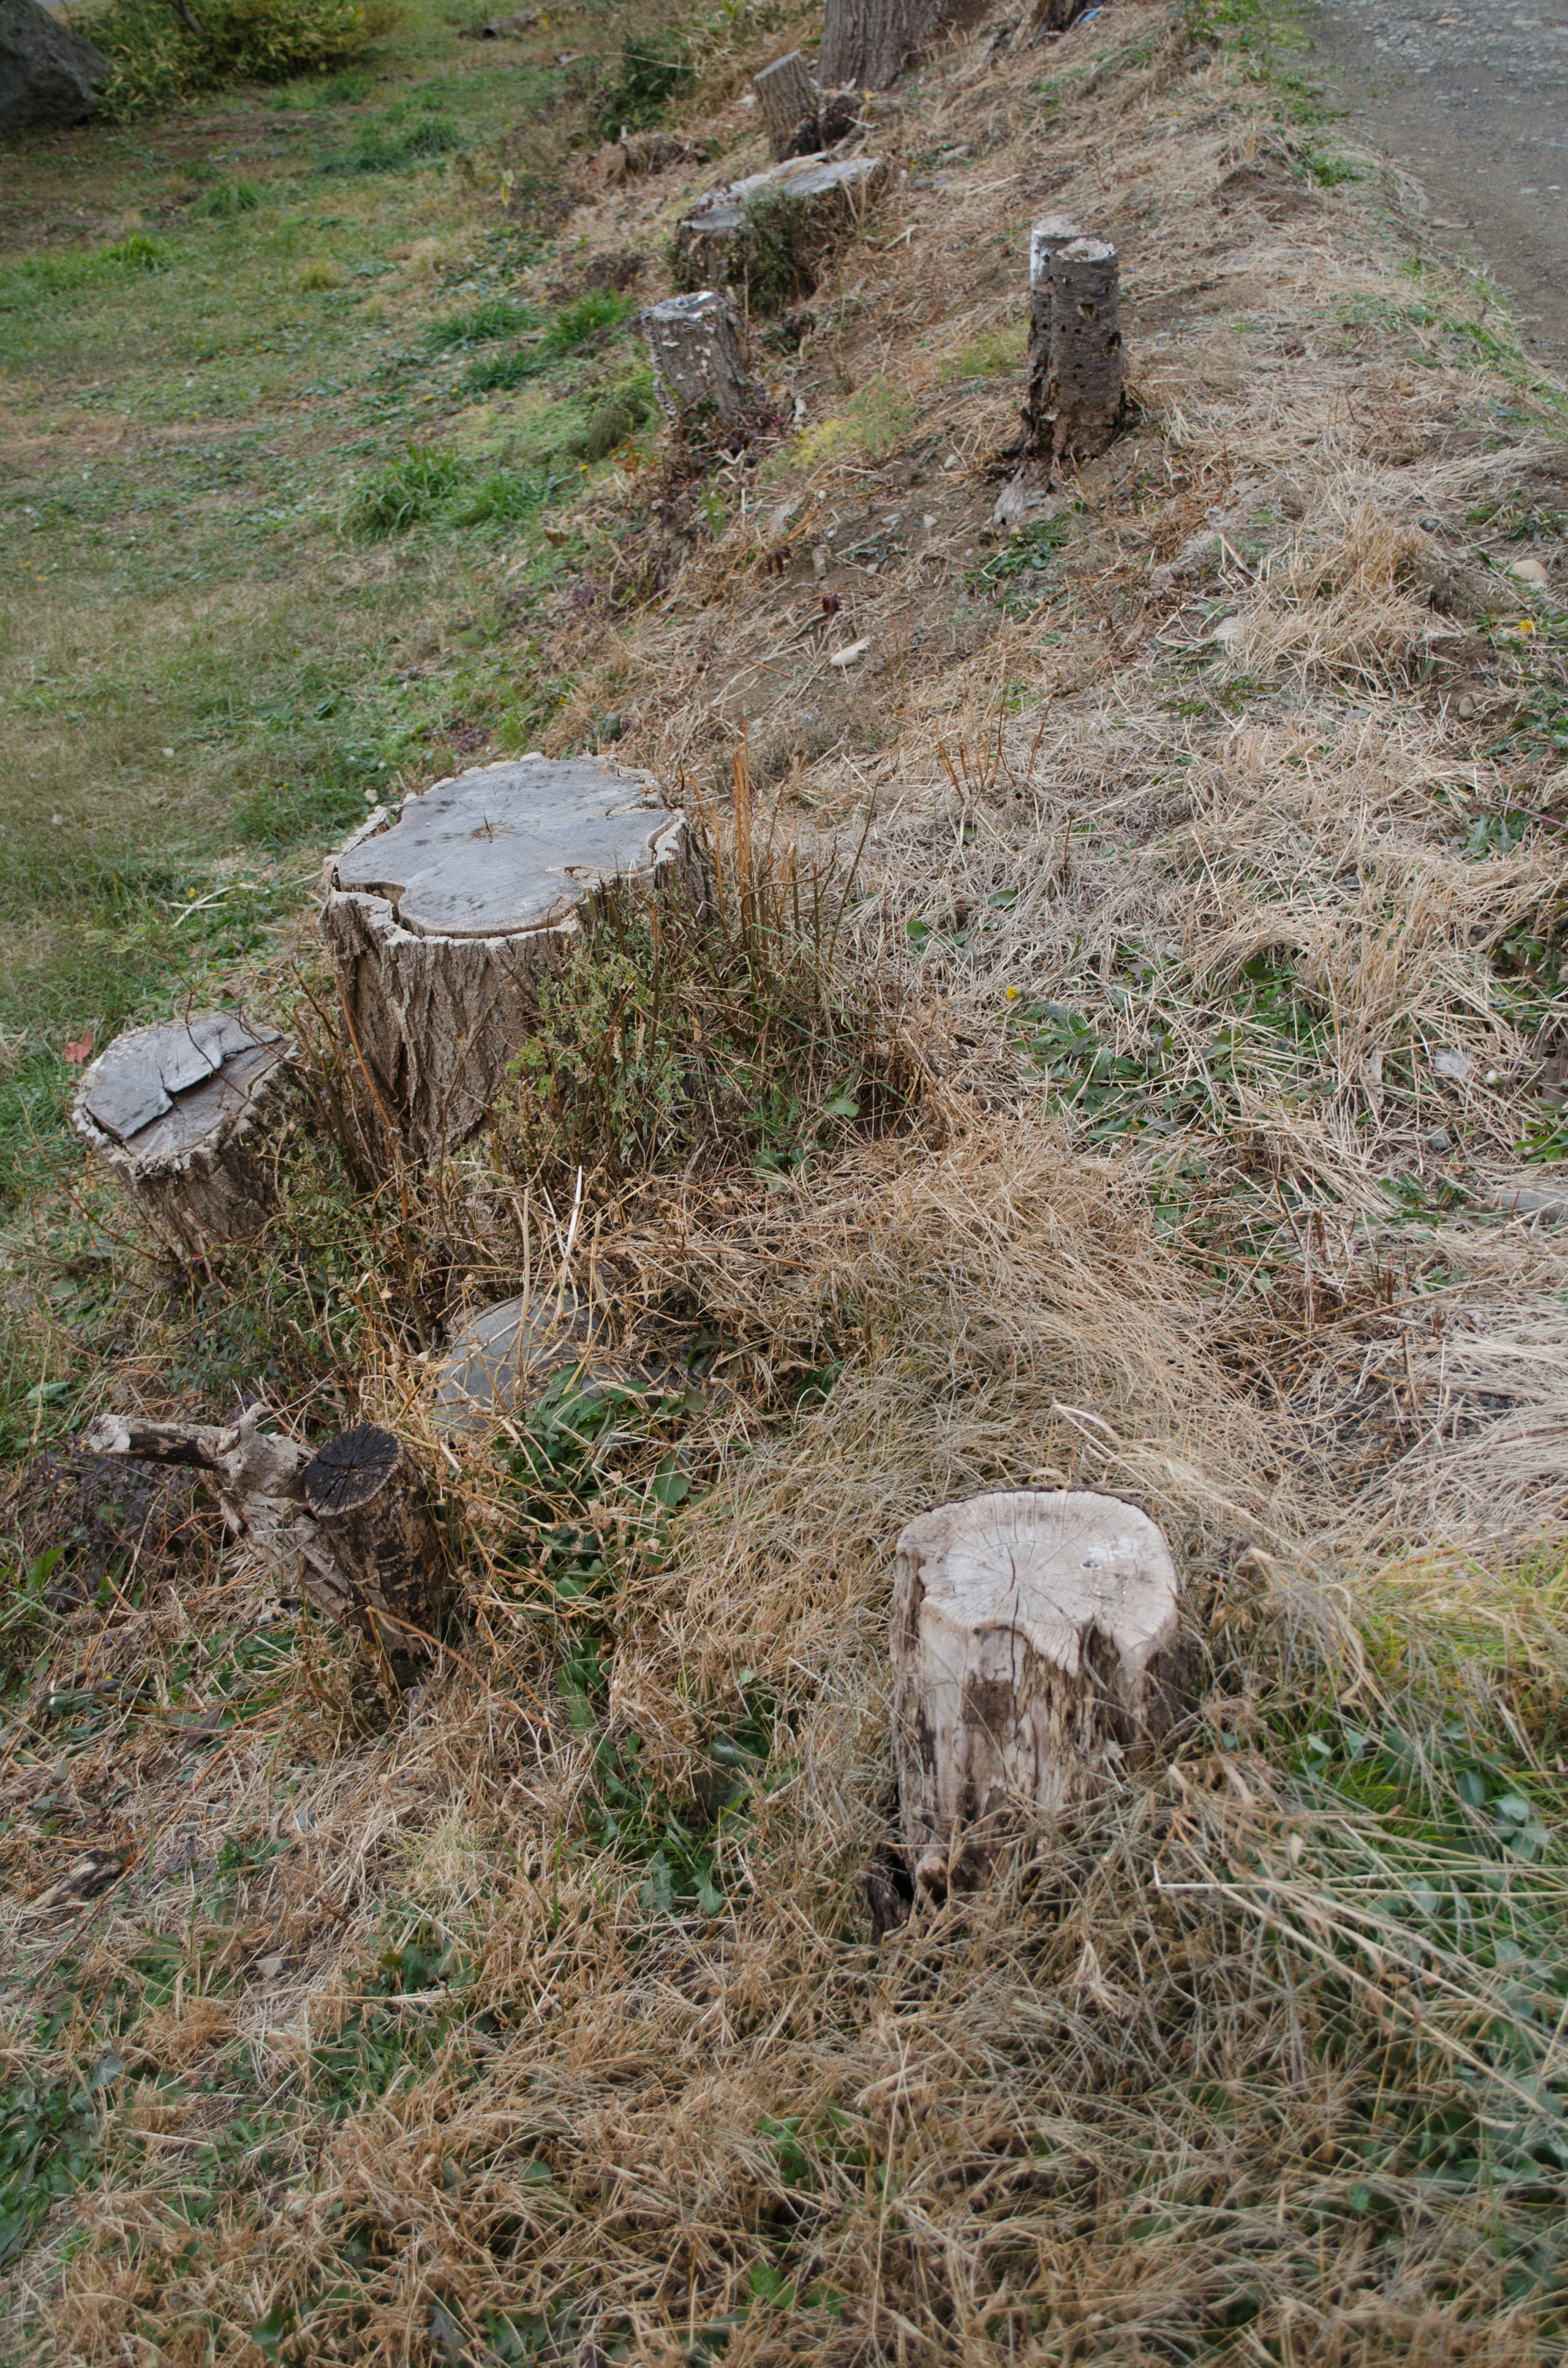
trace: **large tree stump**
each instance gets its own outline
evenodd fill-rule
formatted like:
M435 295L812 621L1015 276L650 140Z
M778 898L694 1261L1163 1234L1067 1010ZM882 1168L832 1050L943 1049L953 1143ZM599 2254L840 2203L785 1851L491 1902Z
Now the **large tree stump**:
M315 1521L318 1538L347 1585L349 1596L339 1616L360 1628L369 1641L398 1651L420 1643L410 1628L430 1636L442 1611L443 1557L439 1532L429 1506L424 1479L393 1433L366 1424L345 1432L321 1449L301 1473L302 1497Z
M1052 442L1052 265L1059 251L1085 234L1068 216L1048 216L1033 225L1030 235L1029 273L1029 321L1025 414L1028 449L1042 457L1051 457Z
M769 279L776 282L784 266L791 265L802 283L864 215L889 176L887 160L870 155L828 160L797 156L716 190L678 223L676 235L676 272L690 288L746 284L758 262L765 260Z
M738 318L727 299L714 290L705 290L660 301L642 315L661 405L683 436L699 440L728 434L760 411L765 397L748 374L743 359Z
M661 808L647 780L616 774L595 757L555 762L536 757L476 769L439 783L403 805L395 822L376 819L329 862L321 930L335 960L349 1033L380 1108L416 1157L436 1157L461 1143L484 1121L506 1072L537 1019L537 987L565 945L613 893L641 898L676 871L695 902L701 900L700 878L684 815Z
M196 1258L259 1232L274 1201L278 1140L287 1114L290 1045L277 1031L253 1030L230 1013L128 1031L115 1040L85 1075L73 1109L73 1125L85 1143L118 1177L159 1238L183 1257Z
M1116 247L1103 239L1084 236L1057 247L1051 258L1051 339L1049 408L1052 418L1052 461L1088 459L1104 450L1119 430L1125 416L1125 355L1119 323L1119 260Z
M792 51L752 77L775 160L804 152L796 145L803 130L810 131L812 150L819 144L818 126L821 93L799 50Z
M918 1887L934 1896L980 1876L993 1852L1033 1816L1049 1816L1112 1781L1128 1753L1165 1731L1173 1715L1154 1661L1176 1638L1177 1576L1162 1535L1143 1513L1110 1497L1072 1491L997 1493L937 1509L908 1525L898 1542L892 1622L902 1838Z
M928 40L952 9L953 0L826 0L817 78L824 87L842 86L873 90L890 87L925 42Z

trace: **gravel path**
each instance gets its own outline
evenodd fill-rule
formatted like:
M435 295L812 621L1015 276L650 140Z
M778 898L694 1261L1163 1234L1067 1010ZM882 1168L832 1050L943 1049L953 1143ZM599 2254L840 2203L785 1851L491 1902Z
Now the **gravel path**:
M1513 299L1522 316L1527 341L1551 367L1568 365L1568 0L1314 0L1303 20L1319 45L1317 65L1334 105L1346 108L1348 123L1404 165L1426 188L1441 226L1470 233L1467 245Z

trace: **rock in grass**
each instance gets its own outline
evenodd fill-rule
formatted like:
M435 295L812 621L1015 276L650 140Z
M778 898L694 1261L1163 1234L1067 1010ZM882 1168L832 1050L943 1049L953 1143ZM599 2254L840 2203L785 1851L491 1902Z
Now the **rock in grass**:
M613 772L596 757L554 761L534 757L470 770L407 801L395 817L380 814L329 862L321 931L334 960L356 1052L384 1118L417 1158L437 1157L465 1141L485 1121L506 1072L533 1028L540 980L594 911L613 896L636 901L677 871L697 901L702 889L684 815L661 807L649 780Z
M111 74L110 63L95 46L32 0L0 0L0 131L70 126L96 113L98 90Z
M73 1110L73 1126L90 1150L112 1169L162 1241L181 1257L196 1258L258 1233L274 1201L277 1141L287 1115L290 1045L278 1031L253 1029L230 1012L128 1031L115 1040L85 1074Z

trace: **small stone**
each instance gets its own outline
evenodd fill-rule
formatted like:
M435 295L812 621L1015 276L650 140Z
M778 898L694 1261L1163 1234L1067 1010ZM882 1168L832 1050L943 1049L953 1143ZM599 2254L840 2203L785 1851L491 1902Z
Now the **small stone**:
M1549 572L1540 561L1532 557L1526 557L1515 562L1509 571L1515 578L1538 588L1545 588L1550 583Z
M831 564L831 553L826 546L819 545L813 548L812 555L814 576L819 583L825 577Z
M830 655L829 665L835 668L846 668L858 661L871 645L868 637Z
M956 453L949 453L942 462L944 472L951 472L957 470L960 464L959 457Z
M1431 1132L1426 1138L1427 1147L1435 1153L1445 1153L1451 1147L1451 1138L1447 1129L1439 1128Z
M1473 1064L1469 1055L1457 1049L1444 1048L1435 1053L1432 1064L1433 1075L1439 1078L1458 1083L1467 1082L1472 1072Z

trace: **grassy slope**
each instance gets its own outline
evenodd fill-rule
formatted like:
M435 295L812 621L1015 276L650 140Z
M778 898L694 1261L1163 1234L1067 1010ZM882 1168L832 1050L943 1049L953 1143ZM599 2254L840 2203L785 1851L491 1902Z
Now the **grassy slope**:
M425 331L501 293L556 320L598 256L659 255L681 176L592 198L555 250L520 255L483 143L524 77L549 121L549 72L436 26L399 35L358 97L298 94L7 159L51 286L13 272L9 432L31 473L12 513L12 1446L55 1445L102 1399L211 1411L256 1383L326 1424L368 1408L418 1426L412 1353L465 1292L517 1288L518 1251L483 1162L447 1182L345 1172L338 1144L300 1144L288 1204L264 1248L210 1281L156 1274L89 1178L44 1190L23 1111L51 1143L68 1035L200 984L283 1001L315 848L360 807L367 780L426 779L452 754L619 735L705 798L744 722L786 835L862 831L875 891L835 955L839 1018L760 1056L733 975L682 989L718 1045L709 1167L645 1194L608 1178L585 1229L634 1371L684 1375L629 1398L544 1408L515 1453L433 1460L463 1576L462 1663L391 1710L368 1672L197 1515L179 1547L109 1556L94 1600L51 1608L48 1572L8 1598L4 1849L19 1976L2 2152L15 2350L98 2357L1133 2362L1233 2357L1497 2367L1561 2345L1562 1273L1551 1241L1459 1221L1524 1144L1560 1146L1534 1092L1559 1005L1562 612L1505 571L1522 547L1561 564L1550 468L1560 391L1534 381L1483 289L1424 250L1372 160L1343 157L1254 13L1222 10L1240 51L1194 46L1158 7L994 57L988 31L910 84L881 133L912 176L829 279L798 351L775 346L781 407L799 394L807 433L686 503L673 599L608 606L615 568L659 555L651 432L583 484L568 445L636 356L613 332L482 402L456 385L516 336L432 358ZM1127 1490L1178 1542L1211 1688L1175 1770L1045 1836L981 1902L869 1943L857 1880L884 1827L886 1561L899 1522L924 1504L988 1484L1090 1480ZM1017 365L1017 240L1008 208L1086 207L1119 236L1147 417L1040 525L992 541L981 462L1006 434ZM467 462L433 514L373 545L339 523L414 428ZM482 185L440 164L323 175L367 124L449 119ZM77 1929L21 1898L100 1842L131 1872ZM909 1083L912 1044L937 1073L914 1123L880 1144L833 1112ZM255 211L193 219L183 165L245 176ZM750 159L720 41L702 129ZM1434 516L1449 570L1446 644L1416 567ZM1468 1045L1479 1075L1460 1096L1431 1068L1437 1045ZM824 635L871 643L861 674L829 679ZM540 28L546 55L614 32Z

